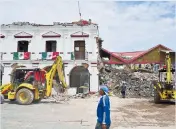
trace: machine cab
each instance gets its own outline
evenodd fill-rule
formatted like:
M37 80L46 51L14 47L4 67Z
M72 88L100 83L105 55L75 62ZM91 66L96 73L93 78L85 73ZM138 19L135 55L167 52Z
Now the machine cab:
M43 84L44 86L45 80L45 71L42 70L37 68L34 69L30 68L32 69L28 68L17 68L13 73L11 76L11 82L13 86L14 90L20 85L23 83L27 83L32 85L35 86L39 87L40 86Z

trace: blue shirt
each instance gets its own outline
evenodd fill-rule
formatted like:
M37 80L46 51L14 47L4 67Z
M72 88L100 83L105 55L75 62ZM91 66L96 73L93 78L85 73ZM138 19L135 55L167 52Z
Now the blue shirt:
M98 117L97 121L101 124L111 125L109 124L111 124L110 113L110 103L109 96L107 95L103 95L100 99L100 100L97 107L97 119Z

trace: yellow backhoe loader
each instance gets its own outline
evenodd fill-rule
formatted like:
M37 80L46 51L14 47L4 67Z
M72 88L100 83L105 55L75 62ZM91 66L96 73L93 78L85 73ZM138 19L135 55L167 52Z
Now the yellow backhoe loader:
M165 55L165 65L160 69L159 70L159 81L156 82L156 81L152 84L154 84L154 101L156 104L161 102L163 100L171 101L176 99L176 84L175 86L176 82L174 81L176 81L174 75L175 77L175 62L176 61L171 61L171 56L173 60L175 60L175 52L167 51L161 51L162 54Z
M34 102L39 102L41 99L46 98L51 96L52 89L53 85L53 79L55 76L57 71L59 79L59 84L64 90L67 86L64 74L64 68L62 60L63 59L59 56L58 56L51 67L52 68L48 71L44 70L45 69L33 68L28 68L24 67L20 68L16 68L14 72L13 70L13 74L11 78L11 83L4 85L0 86L0 93L2 97L1 100L2 100L1 103L3 103L3 95L6 99L6 96L9 100L13 101L16 100L18 104L24 105L28 105Z

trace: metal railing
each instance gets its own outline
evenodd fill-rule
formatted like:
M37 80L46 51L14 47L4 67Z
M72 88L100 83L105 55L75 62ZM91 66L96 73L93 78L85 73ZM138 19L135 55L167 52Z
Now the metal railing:
M21 59L23 58L18 59L14 59L14 52L0 52L0 60L32 60L30 59L35 60L42 60L42 52L30 52L29 55L29 59ZM61 52L61 54L59 51L59 55L72 54L73 58L71 57L70 56L70 60L87 60L89 59L89 55L88 57L89 53L87 52L63 52L65 53ZM38 56L35 56L36 55Z
M88 52L74 52L75 58L75 60L88 60Z

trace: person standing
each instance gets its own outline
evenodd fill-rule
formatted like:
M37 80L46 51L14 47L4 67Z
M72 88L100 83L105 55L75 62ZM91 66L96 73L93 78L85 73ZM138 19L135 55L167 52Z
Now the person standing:
M121 92L122 96L122 98L125 98L126 92L126 83L124 82L122 82Z
M100 86L100 88L99 93L101 97L98 104L97 109L97 123L95 129L109 129L111 124L110 111L110 100L108 94L108 87L106 86Z

